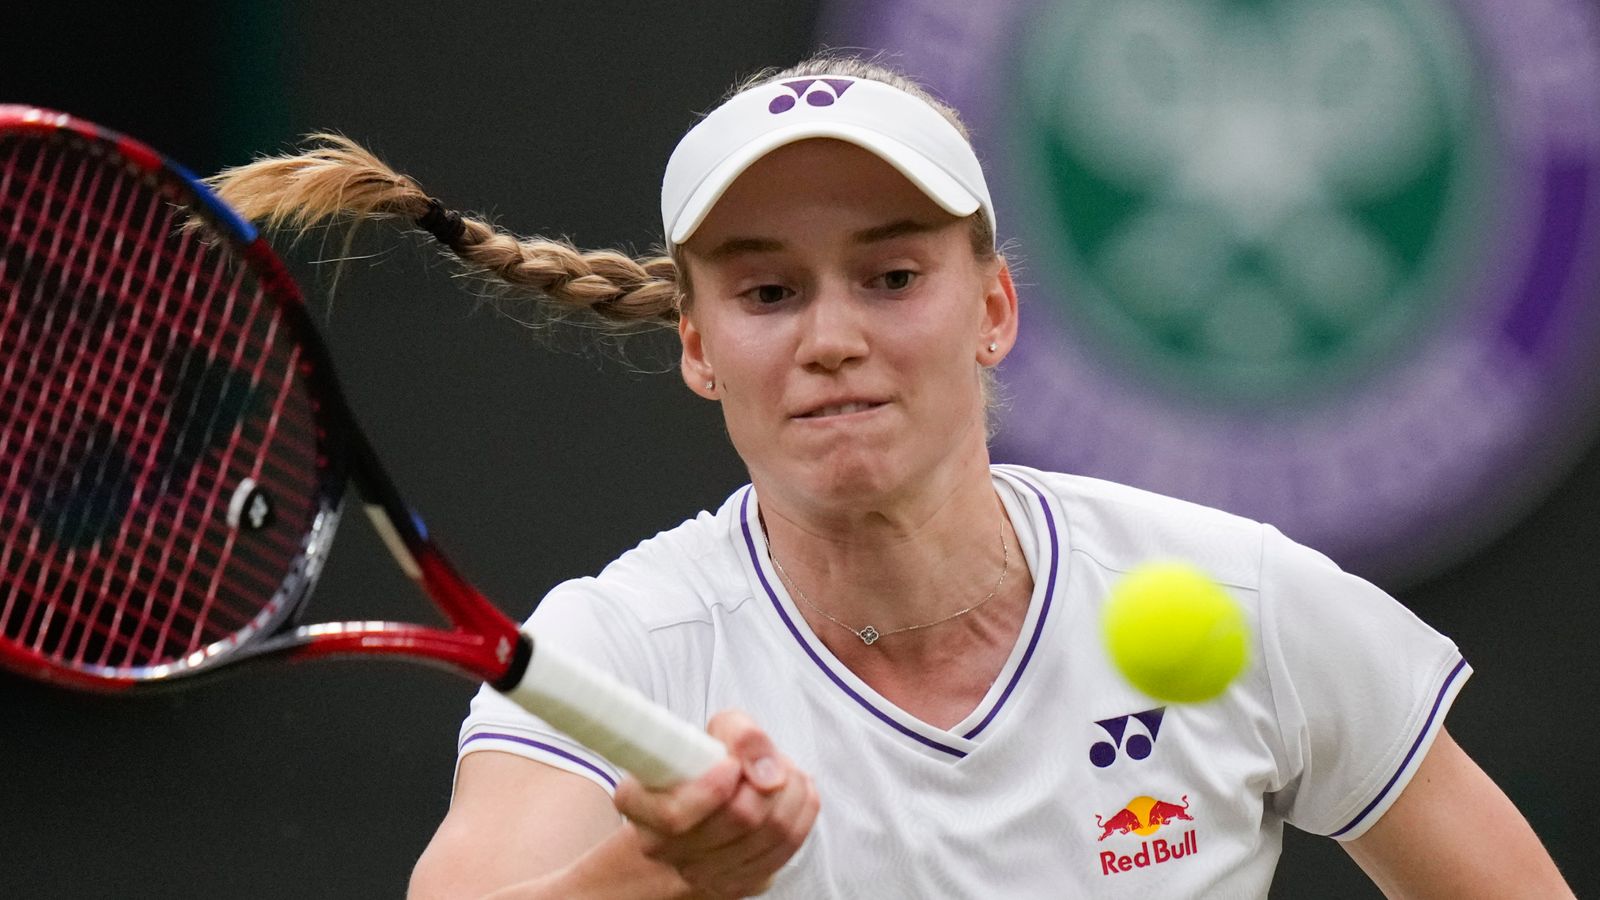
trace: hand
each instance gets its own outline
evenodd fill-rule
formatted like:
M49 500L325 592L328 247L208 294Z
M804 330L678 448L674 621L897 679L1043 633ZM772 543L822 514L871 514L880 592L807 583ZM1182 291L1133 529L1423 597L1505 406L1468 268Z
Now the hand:
M615 807L635 825L644 854L674 868L699 894L709 897L743 897L762 893L785 862L798 850L811 829L820 804L811 778L775 749L769 737L741 712L725 711L712 718L707 731L726 745L730 755L699 778L665 790L651 791L630 776L624 779L615 792Z

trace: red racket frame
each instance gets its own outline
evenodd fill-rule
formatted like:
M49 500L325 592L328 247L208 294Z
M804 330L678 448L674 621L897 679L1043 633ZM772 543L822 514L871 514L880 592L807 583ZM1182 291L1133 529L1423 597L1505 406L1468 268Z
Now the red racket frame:
M37 679L80 688L116 691L146 687L209 672L244 659L274 656L305 658L341 655L389 655L444 665L503 690L520 681L532 647L517 625L459 575L427 535L421 520L404 503L357 423L337 383L329 355L289 271L256 229L233 213L187 170L139 141L72 116L33 107L0 105L0 132L36 133L44 140L80 140L91 149L119 159L214 229L251 268L303 352L299 373L311 387L318 433L318 514L270 608L276 604L276 613L244 640L218 642L178 663L133 670L67 666L0 637L0 666ZM315 586L339 519L347 482L354 480L398 562L451 621L452 630L398 622L337 622L292 626Z

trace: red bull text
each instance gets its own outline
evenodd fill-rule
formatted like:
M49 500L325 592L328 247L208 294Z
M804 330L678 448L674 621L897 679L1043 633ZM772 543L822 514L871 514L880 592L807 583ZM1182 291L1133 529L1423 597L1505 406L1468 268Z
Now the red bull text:
M1180 842L1174 845L1161 837L1141 842L1139 850L1132 854L1118 854L1113 851L1102 851L1099 855L1103 875L1111 875L1160 864L1190 856L1198 852L1197 835L1193 829L1184 833Z

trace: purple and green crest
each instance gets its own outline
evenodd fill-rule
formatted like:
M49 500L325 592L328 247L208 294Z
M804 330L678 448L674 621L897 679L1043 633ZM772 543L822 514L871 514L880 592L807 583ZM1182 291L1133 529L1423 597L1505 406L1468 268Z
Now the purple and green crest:
M880 48L963 112L974 133L1025 287L1022 339L1001 373L1012 403L994 454L999 459L1117 480L1266 520L1356 569L1394 579L1423 578L1499 533L1562 473L1593 431L1600 342L1595 285L1600 245L1600 65L1596 11L1580 0L994 0L955 5L932 0L834 4L824 35L831 43Z

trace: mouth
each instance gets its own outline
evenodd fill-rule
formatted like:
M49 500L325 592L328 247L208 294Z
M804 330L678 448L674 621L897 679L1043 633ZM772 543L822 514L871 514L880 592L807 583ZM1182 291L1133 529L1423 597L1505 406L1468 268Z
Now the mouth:
M818 419L838 417L870 411L886 405L883 401L853 401L848 402L821 406L795 416L798 419Z

